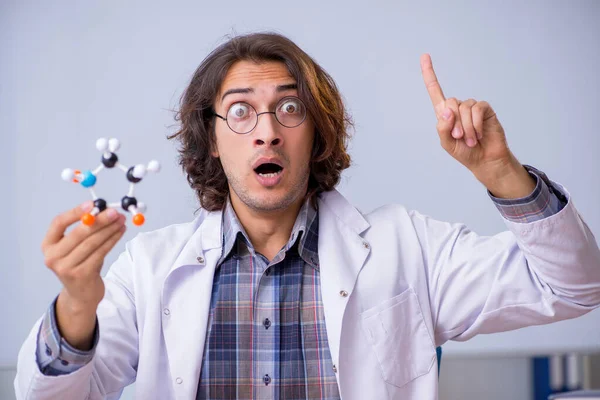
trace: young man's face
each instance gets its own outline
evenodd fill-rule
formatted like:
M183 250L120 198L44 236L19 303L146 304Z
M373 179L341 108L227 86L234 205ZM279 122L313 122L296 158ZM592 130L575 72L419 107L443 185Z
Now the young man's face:
M228 181L231 197L234 204L239 204L239 200L253 210L261 212L283 210L300 201L306 193L310 171L309 166L314 137L314 126L309 114L300 125L291 128L281 125L273 114L263 114L258 116L258 123L252 131L246 134L239 134L231 130L226 121L215 117L215 128L217 148L212 155L220 158ZM216 113L227 119L230 125L235 126L235 119L242 120L248 115L252 115L253 111L239 102L247 103L255 109L257 114L268 111L274 111L280 100L289 96L297 96L296 82L289 74L284 64L279 62L264 62L259 64L247 61L238 61L230 68L224 80L214 106ZM298 112L298 104L291 100L284 103L282 109L291 114ZM270 163L257 168L262 163ZM279 164L278 168L269 164ZM244 91L231 93L231 90Z

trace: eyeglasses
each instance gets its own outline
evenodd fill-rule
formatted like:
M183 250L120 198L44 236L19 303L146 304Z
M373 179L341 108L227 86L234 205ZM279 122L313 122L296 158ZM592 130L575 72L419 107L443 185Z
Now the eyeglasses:
M278 102L274 111L269 111L257 113L255 108L250 104L243 102L237 102L231 105L227 113L227 118L214 113L214 115L225 121L230 129L238 134L248 134L255 128L258 123L258 117L263 114L274 114L277 121L283 126L289 128L293 128L298 126L303 123L306 117L306 108L302 100L294 96L289 96L283 98Z

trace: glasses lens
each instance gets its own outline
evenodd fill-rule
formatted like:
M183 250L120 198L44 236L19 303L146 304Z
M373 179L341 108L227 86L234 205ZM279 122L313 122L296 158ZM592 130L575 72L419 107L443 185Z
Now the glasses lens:
M241 102L239 103L235 103L229 108L227 116L227 123L232 130L238 133L242 134L250 132L255 127L257 120L256 110L250 105L246 103Z
M306 116L306 109L303 103L299 98L293 97L286 97L281 100L278 104L276 110L276 115L277 119L282 125L286 127L291 128L295 127L301 124L304 120Z

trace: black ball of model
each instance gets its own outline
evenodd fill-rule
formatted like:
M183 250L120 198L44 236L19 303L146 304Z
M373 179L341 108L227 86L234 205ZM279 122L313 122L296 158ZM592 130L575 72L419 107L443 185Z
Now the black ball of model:
M133 165L132 167L129 168L126 174L126 177L128 181L133 183L137 183L141 181L141 178L138 178L133 175L134 169Z
M137 201L135 197L124 196L121 201L121 206L125 211L129 211L129 207L132 206L130 205L137 206Z
M107 168L113 168L116 164L118 162L118 158L116 154L111 152L110 156L106 157L103 153L101 161L103 165Z
M105 200L100 198L99 198L94 201L94 207L98 208L98 212L102 212L103 211L107 208L107 204Z

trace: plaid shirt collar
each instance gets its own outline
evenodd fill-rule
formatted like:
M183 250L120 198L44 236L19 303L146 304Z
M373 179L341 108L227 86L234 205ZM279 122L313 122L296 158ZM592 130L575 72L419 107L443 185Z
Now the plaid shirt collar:
M299 212L292 230L290 238L288 242L283 249L284 254L298 242L298 253L305 262L317 270L319 270L318 248L318 213L311 204L310 199L306 199ZM223 238L222 236L223 249L221 257L217 265L221 264L233 249L238 240L242 240L250 252L254 255L254 249L249 239L234 210L229 197L228 197L223 213L222 226Z

